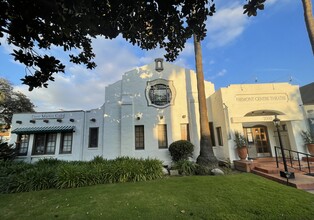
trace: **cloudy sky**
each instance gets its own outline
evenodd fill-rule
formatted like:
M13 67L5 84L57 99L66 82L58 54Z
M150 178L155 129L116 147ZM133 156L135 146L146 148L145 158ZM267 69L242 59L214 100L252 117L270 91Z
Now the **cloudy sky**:
M202 44L203 48L203 59L205 79L214 83L216 90L222 87L226 87L231 84L287 82L302 86L314 81L314 57L312 53L304 21L302 4L300 0L267 0L265 11L260 11L257 17L248 17L244 15L242 7L245 0L215 0L217 12L214 16L209 18L207 23L208 35ZM120 79L123 73L139 66L145 65L164 55L164 50L143 51L118 37L114 40L107 40L100 38L93 41L93 46L96 57L97 68L93 70L88 70L81 66L68 63L66 55L59 48L55 48L50 52L56 55L67 65L65 74L55 75L55 82L49 83L48 89L44 88L35 89L29 93L27 87L21 84L20 80L25 74L25 67L15 62L10 55L12 49L2 38L0 49L0 77L8 79L14 85L15 89L20 91L27 95L36 106L36 111L87 110L100 107L104 103L105 87L110 84ZM188 41L184 50L174 64L191 69L195 69L193 43Z

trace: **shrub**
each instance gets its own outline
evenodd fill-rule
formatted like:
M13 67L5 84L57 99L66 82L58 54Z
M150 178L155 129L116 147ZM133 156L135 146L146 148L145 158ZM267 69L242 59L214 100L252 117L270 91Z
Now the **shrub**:
M13 147L13 145L10 145L6 142L1 142L0 145L0 160L4 160L5 161L10 160L14 160L17 154L17 148Z
M54 188L73 188L106 183L131 182L151 180L163 177L162 176L162 161L151 159L137 159L126 157L121 157L114 160L106 160L97 156L92 162L74 161L69 162L56 160L57 159L43 159L34 164L30 164L22 162L6 161L0 161L0 193L6 193L21 192L39 190Z
M103 158L104 157L97 155L99 156L96 156L93 158L94 159L89 162L91 163L103 163L107 162L107 160Z
M42 159L41 159L38 161L36 163L37 166L56 166L61 164L65 162L60 160L59 160L55 158L44 158Z
M184 175L194 175L196 171L196 167L197 167L196 163L188 160L180 160L176 162L174 168L178 170L179 174Z
M170 154L172 158L173 161L176 162L180 160L186 160L193 155L194 145L188 141L184 140L180 140L172 143L169 147Z

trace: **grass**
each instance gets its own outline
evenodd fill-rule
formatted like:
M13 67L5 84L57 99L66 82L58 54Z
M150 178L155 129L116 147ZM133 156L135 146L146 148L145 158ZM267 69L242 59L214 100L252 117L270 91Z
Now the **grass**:
M6 219L82 219L200 219L228 219L232 220L245 219L314 219L314 195L304 191L282 185L251 174L246 173L226 176L198 176L166 178L147 182L109 184L78 188L74 189L52 190L11 194L2 194L0 201L0 219Z

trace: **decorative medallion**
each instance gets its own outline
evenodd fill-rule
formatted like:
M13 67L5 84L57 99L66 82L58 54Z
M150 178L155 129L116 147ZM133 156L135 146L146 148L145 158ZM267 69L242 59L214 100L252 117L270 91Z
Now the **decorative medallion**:
M146 97L148 102L148 106L153 106L159 108L165 108L174 103L175 95L176 95L174 86L172 81L170 81L162 79L158 79L151 81L147 82L146 93Z

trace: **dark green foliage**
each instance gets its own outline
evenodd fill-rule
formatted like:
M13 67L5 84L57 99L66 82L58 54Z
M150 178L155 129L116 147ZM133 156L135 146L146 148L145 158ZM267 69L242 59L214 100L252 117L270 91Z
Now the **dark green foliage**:
M101 156L96 156L93 158L94 159L89 162L94 163L103 163L107 161L106 159L105 159Z
M46 52L53 46L59 47L65 51L70 51L69 58L72 63L85 65L89 70L97 67L93 60L95 56L92 46L92 39L100 35L110 40L119 36L143 49L165 48L167 53L165 56L167 60L173 61L183 49L187 40L194 34L203 39L206 34L205 22L208 16L212 16L215 11L215 5L213 1L183 0L179 1L175 0L136 1L122 0L93 1L85 0L67 1L63 0L45 1L12 1L0 0L0 38L5 37L5 41L14 46L12 54L15 60L25 65L27 69L27 74L22 80L24 84L28 85L30 90L37 87L46 87L49 80L54 81L54 73L64 72L65 67L60 60Z
M40 167L45 166L56 166L62 163L63 163L65 162L54 158L43 158L36 162L36 165Z
M1 142L0 145L0 160L5 160L3 161L12 160L16 157L17 153L17 149L11 145L10 145L6 142Z
M194 162L187 160L180 160L176 162L174 168L178 170L179 174L184 175L194 175L196 171L198 165Z
M53 188L74 188L99 184L110 183L132 182L153 180L162 177L162 165L161 161L152 159L137 159L126 157L121 157L114 160L106 160L100 157L96 157L91 162L75 161L67 162L54 159L43 159L34 164L29 164L21 162L0 161L0 193L9 193L31 191L48 189Z
M247 14L249 16L256 16L257 14L257 10L264 10L264 4L266 0L246 0L249 2L243 6L244 11L243 14Z
M11 83L7 80L3 78L0 78L0 121L3 121L6 129L9 129L12 119L14 113L33 112L34 112L34 106L33 104L27 96L20 92L13 91L13 87Z
M194 145L188 141L184 140L180 140L172 143L169 147L170 154L172 158L173 161L176 162L180 160L186 160L193 155Z
M208 166L204 165L199 165L199 163L196 167L195 174L198 175L209 175L211 174L211 170L212 168Z

